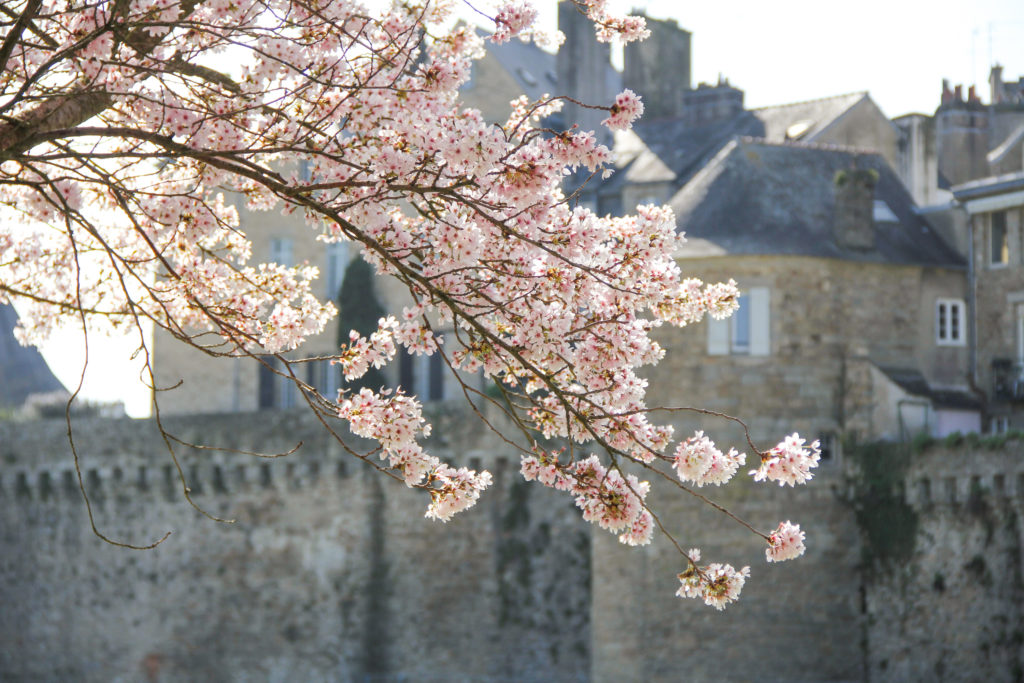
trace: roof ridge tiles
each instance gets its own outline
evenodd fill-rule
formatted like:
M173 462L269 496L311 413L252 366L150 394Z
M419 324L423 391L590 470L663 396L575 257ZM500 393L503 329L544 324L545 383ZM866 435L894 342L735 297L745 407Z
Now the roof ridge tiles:
M868 90L854 91L830 96L774 105L769 105L753 108L749 110L753 112L771 109L780 109L788 107L792 107L831 100L836 100L858 96L862 97L870 95Z
M737 136L739 141L745 144L758 144L767 146L801 148L831 151L836 151L860 154L880 155L879 151L873 149L832 143L809 142L789 140L782 141L754 136Z

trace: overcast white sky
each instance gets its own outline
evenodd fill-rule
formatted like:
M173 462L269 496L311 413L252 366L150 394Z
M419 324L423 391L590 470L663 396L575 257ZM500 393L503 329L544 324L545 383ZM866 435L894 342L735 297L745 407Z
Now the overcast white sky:
M979 94L988 101L988 69L993 62L1002 63L1007 81L1024 75L1024 0L930 0L858 0L854 2L731 0L716 2L682 2L678 0L620 2L620 6L644 8L650 17L675 20L692 34L693 82L716 82L720 73L745 92L747 107L757 107L867 90L890 118L912 112L933 113L938 104L943 77L954 83L979 84ZM554 3L547 3L544 15L554 22Z
M747 107L772 105L867 90L890 118L911 112L932 113L939 102L943 77L955 84L978 84L981 97L988 102L987 73L992 62L1002 63L1007 81L1024 75L1024 0L933 0L929 2L898 0L859 0L851 2L737 0L717 2L681 2L677 0L652 0L619 4L645 9L650 17L674 19L692 33L693 82L716 82L720 73L745 92ZM93 370L84 396L99 400L126 399L132 414L146 414L149 393L134 379L138 373L127 365L127 358L137 344L118 345L92 340ZM73 339L57 339L43 351L62 382L76 381L80 366ZM554 2L536 2L546 21L553 25L556 15Z

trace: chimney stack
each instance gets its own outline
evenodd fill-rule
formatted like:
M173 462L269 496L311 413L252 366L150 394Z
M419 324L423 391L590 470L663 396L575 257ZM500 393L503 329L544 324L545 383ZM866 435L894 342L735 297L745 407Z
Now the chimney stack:
M874 211L874 190L879 178L877 171L873 169L862 169L854 167L837 172L835 179L835 207L833 232L836 243L842 248L868 250L875 248Z
M608 81L610 67L610 45L597 42L593 24L578 11L572 2L563 0L558 3L558 28L566 37L556 56L556 66L558 87L560 92L586 104L609 106L617 92L609 92ZM584 108L566 101L562 110L566 129L577 123L582 131L593 131L602 144L611 144L611 133L600 123L608 115L606 111Z
M675 20L659 20L647 18L647 27L650 32L649 39L628 43L624 49L623 86L639 94L644 102L645 120L680 117L683 110L683 94L691 89L691 33L678 26Z
M950 103L953 98L953 94L950 88L949 81L948 79L943 79L942 84L942 88L941 103L945 105Z

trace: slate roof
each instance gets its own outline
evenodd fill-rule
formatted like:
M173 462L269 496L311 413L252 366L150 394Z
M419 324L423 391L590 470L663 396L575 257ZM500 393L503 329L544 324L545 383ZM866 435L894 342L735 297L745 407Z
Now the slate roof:
M891 381L910 394L928 398L938 407L965 410L978 410L982 407L979 399L965 391L953 389L939 389L931 387L924 376L919 370L911 368L898 368L877 366L880 371Z
M953 193L956 200L962 202L994 195L1003 194L1024 190L1024 170L1012 173L976 179L956 186L952 188Z
M504 43L495 43L487 39L491 34L479 29L478 34L484 37L487 52L493 55L513 77L523 92L531 99L538 99L545 93L558 93L557 84L556 57L533 44L514 39Z
M542 49L532 42L515 39L502 43L495 43L489 40L491 33L477 28L477 32L485 41L485 48L489 54L493 55L515 80L524 93L531 99L538 99L545 94L558 94L562 92L557 83L557 68L556 55ZM621 74L609 63L605 71L605 84L606 90L612 98L622 90Z
M690 240L679 255L690 256L734 254L788 254L861 261L953 267L964 267L964 259L945 243L917 211L912 199L891 167L878 154L850 149L798 143L776 143L743 137L730 142L670 200L680 227ZM889 217L884 223L875 219L876 248L865 250L839 247L833 236L836 172L853 167L878 171L879 181L875 189L878 218Z
M728 142L739 135L781 142L787 141L787 132L797 125L803 130L799 140L810 142L841 118L856 105L870 97L865 91L803 102L767 107L741 112L729 119L698 127L691 126L682 118L641 120L628 132L616 136L616 160L620 170L601 190L601 194L617 193L623 184L674 181L677 188L687 182Z
M816 136L834 123L856 105L869 97L867 92L858 92L819 99L755 109L750 112L762 123L763 132L757 135L769 140L781 142L787 140L787 131L798 126L803 132L797 139L809 142L813 142Z
M22 347L15 338L13 332L17 322L17 314L11 305L0 304L0 407L13 408L19 407L30 394L64 390L62 385L51 372L41 354L33 347Z
M633 183L671 181L681 184L690 177L725 144L738 135L760 136L761 127L757 119L749 112L742 112L733 118L713 124L696 127L688 125L683 119L661 119L646 121L642 119L629 131L616 137L616 150L621 171L617 174L619 183L628 182Z

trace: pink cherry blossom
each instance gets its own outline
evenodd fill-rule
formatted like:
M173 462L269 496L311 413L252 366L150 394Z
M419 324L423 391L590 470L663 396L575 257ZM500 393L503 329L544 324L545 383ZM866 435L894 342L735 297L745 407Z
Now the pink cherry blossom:
M615 101L610 110L611 115L601 123L613 131L630 129L634 121L642 115L644 108L643 104L639 96L631 90L627 89L616 96Z
M610 217L574 205L561 189L566 174L583 169L595 175L609 173L613 154L588 130L547 130L545 120L563 107L563 96L517 97L504 125L493 125L458 99L486 45L474 29L453 21L453 1L363 5L355 1L229 0L183 3L172 0L43 0L23 38L7 41L0 79L0 208L0 303L19 301L19 341L41 343L68 319L105 332L152 326L212 357L255 357L297 382L309 406L349 451L428 498L426 516L443 522L473 505L492 482L491 475L444 462L424 447L431 430L419 399L402 389L359 389L323 396L296 372L305 341L325 331L337 310L314 295L319 270L309 263L263 263L254 250L239 211L279 216L297 231L308 225L310 244L346 242L407 297L401 315L386 315L368 336L355 332L329 357L350 381L393 363L400 353L437 355L469 396L515 426L501 433L511 448L522 448L522 477L572 497L584 519L616 535L624 545L641 545L688 522L657 517L649 477L704 486L728 481L746 457L732 449L724 453L701 431L673 446L674 429L647 397L647 378L666 353L657 340L663 326L683 327L735 312L740 295L736 282L708 283L685 275L673 255L685 240L669 207L641 206L634 215ZM679 592L719 608L736 599L749 572L720 564L698 567L693 552ZM793 484L809 481L820 451L794 434L762 456L754 479ZM593 23L598 39L627 42L647 35L643 19L616 14L605 0L571 0ZM517 37L545 42L530 1L502 0L492 12L495 43ZM629 128L644 111L640 98L628 89L603 106L612 130ZM802 553L803 531L781 524L769 545L770 560L788 559ZM464 377L476 372L504 393L500 401ZM348 433L375 443L370 453L345 443ZM564 451L534 439L562 439Z
M820 459L820 445L817 440L805 447L805 440L794 433L762 456L762 461L759 468L750 472L756 481L778 481L780 486L788 484L792 486L805 483L813 477L812 469L817 466Z
M778 528L769 535L769 546L766 550L766 557L768 562L780 562L801 556L806 550L804 543L805 533L797 526L788 521L779 523Z
M728 564L713 563L703 567L696 565L700 560L700 550L692 549L686 552L691 565L677 576L681 584L675 595L681 597L701 599L709 606L713 606L721 612L728 604L737 600L746 580L750 576L749 567L744 567L738 571Z

